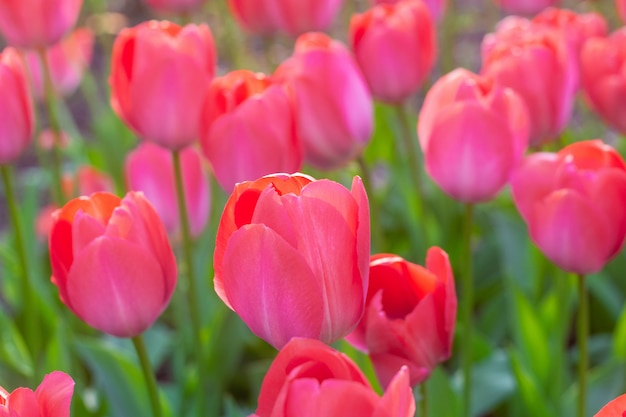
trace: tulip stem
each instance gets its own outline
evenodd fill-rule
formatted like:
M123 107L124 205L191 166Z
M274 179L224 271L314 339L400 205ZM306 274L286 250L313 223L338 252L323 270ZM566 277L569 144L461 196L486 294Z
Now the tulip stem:
M472 264L472 253L471 246L474 211L474 205L469 202L466 206L464 225L463 256L462 260L463 264L462 282L463 300L461 312L462 330L463 328L461 355L463 382L463 416L469 417L471 414L471 379L472 357L472 334L473 326L472 321L473 299Z
M426 386L427 380L425 380L420 383L419 387L420 397L420 417L427 417L428 415L428 409L427 392L427 388Z
M381 225L380 212L379 208L373 187L370 169L361 153L356 159L360 169L363 183L368 195L370 211L371 242L373 252L382 251L385 246L385 240Z
M589 318L588 297L585 284L585 276L582 274L577 274L579 298L579 307L577 323L577 333L579 353L579 364L578 369L579 375L578 412L578 417L584 417L586 405L586 392L588 361L588 350Z
M50 67L45 48L39 48L38 53L41 61L43 73L44 97L45 105L48 117L48 122L54 138L54 142L51 148L52 172L53 185L52 189L53 193L53 200L60 208L64 202L62 187L62 157L60 151L60 147L62 142L60 122L59 123L58 109L56 105L56 95L51 73Z
M144 375L154 417L162 417L163 415L161 407L156 379L150 364L148 355L142 335L141 334L132 338L133 343L139 359L142 370Z

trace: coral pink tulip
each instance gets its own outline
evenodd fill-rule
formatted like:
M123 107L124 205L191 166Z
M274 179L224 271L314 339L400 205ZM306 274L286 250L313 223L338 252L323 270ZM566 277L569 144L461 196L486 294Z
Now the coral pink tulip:
M400 103L417 91L430 72L434 64L436 51L436 35L434 26L427 7L421 0L405 0L393 5L383 4L376 6L364 13L354 15L350 22L350 42L356 58L374 97L380 100L393 103Z
M10 45L23 48L46 48L56 43L75 25L84 0L0 0L0 32Z
M18 388L9 394L6 390L0 387L0 416L5 417L70 417L70 406L75 384L72 378L68 375L59 371L54 371L44 377L41 383L34 392L28 388Z
M141 191L154 207L161 218L168 232L175 233L180 230L180 221L177 200L173 162L171 153L165 149L148 142L144 142L126 156L125 171L126 181L130 190ZM202 159L198 151L194 147L189 147L180 152L183 185L190 226L190 231L193 236L199 236L204 229L209 218L211 196L210 195L210 182L203 166Z
M396 255L382 254L372 256L370 260L370 281L366 304L366 311L358 326L347 338L351 343L367 352L372 360L377 376L383 386L387 386L402 366L407 366L410 372L410 383L414 386L428 378L435 367L450 357L451 353L456 319L457 301L451 266L447 254L439 248L434 247L428 251L425 268L407 261Z
M342 1L338 0L229 0L230 9L238 23L247 31L254 34L267 35L282 32L295 37L303 33L311 31L323 31L330 25L339 11Z
M622 134L626 134L626 81L626 26L612 33L608 38L592 38L584 46L581 57L581 77L582 85L587 101L595 112L599 114L605 122Z
M491 200L508 181L511 170L521 159L527 147L529 127L529 121L524 103L513 90L502 86L486 77L481 77L463 69L457 69L438 80L427 94L419 116L418 135L423 152L427 171L433 180L451 197L460 201L476 203Z
M214 285L219 297L240 316L255 334L279 349L293 337L309 337L330 343L348 334L356 325L363 313L368 281L368 263L370 243L368 202L361 179L355 176L351 191L337 183L327 180L316 181L301 174L294 175L276 174L255 181L237 184L224 209L218 230L214 259L215 272Z
M549 7L553 7L559 4L560 0L494 0L494 2L502 8L505 12L510 14L531 15L536 14Z
M51 280L58 288L61 301L81 319L94 328L117 337L135 337L151 326L168 304L174 290L177 278L176 262L163 225L155 210L141 193L130 192L122 199L110 193L97 193L72 200L55 213L49 241L49 248L52 271Z
M593 417L623 417L626 413L626 394L623 394L612 400L600 409Z
M413 417L415 412L415 401L409 384L408 371L405 367L399 370L381 397L371 388L365 376L349 357L316 340L295 338L285 345L276 357L264 378L259 397L257 412L250 417L309 417L332 416L387 417Z
M578 88L578 68L577 61L564 34L558 30L549 28L544 25L535 24L525 19L518 18L502 23L496 32L485 37L482 44L483 60L483 68L481 73L516 91L526 103L531 122L530 145L537 146L555 140L569 121L572 111L575 94Z
M539 153L528 156L513 174L511 184L515 204L528 226L531 238L543 253L558 266L566 271L582 274L597 273L621 249L626 233L626 165L619 154L612 148L599 140L573 143L557 153Z
M147 5L160 12L179 13L184 13L193 11L199 9L207 0L143 0Z
M94 38L93 32L87 28L79 28L72 32L66 37L46 50L47 60L50 66L51 77L56 93L66 96L74 92L80 83L84 73L90 64L93 52ZM24 55L30 72L35 97L41 101L44 97L43 72L40 55L34 51L26 51Z
M30 96L25 69L21 59L16 51L12 48L5 48L0 55L0 99L0 164L6 164L16 159L28 146L31 142L34 130L34 115L32 102Z
M200 137L204 154L211 163L216 178L223 189L230 193L236 183L248 180L254 180L268 174L279 172L293 173L301 169L303 157L302 145L296 134L293 106L285 90L265 75L244 70L239 70L214 79L209 90L205 103Z
M210 29L205 25L189 25L182 27L166 21L159 22L152 21L121 31L113 46L112 68L110 80L111 88L111 104L118 115L143 138L154 142L171 150L178 150L187 146L197 139L199 128L202 104L215 70L216 59L214 42Z
M304 145L305 159L313 166L323 169L332 169L342 166L356 157L369 141L373 128L373 107L372 98L364 78L352 56L340 42L336 41L321 33L308 33L298 38L293 55L279 66L275 74L277 80L287 85L292 90L295 108L297 132Z

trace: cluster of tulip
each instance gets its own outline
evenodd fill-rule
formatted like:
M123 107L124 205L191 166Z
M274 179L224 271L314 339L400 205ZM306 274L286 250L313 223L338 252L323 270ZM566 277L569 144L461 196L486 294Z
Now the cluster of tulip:
M458 9L453 0L375 1L361 14L354 5L346 6L350 17L346 44L325 33L341 12L342 0L229 0L229 14L249 36L294 38L293 51L269 75L242 68L227 72L217 66L220 48L209 25L151 20L120 30L111 46L110 109L142 142L124 154L118 175L101 171L106 164L82 165L70 176L63 169L86 156L73 157L67 119L59 111L60 98L74 93L89 67L97 37L89 28L73 29L83 6L82 0L0 0L0 33L9 45L0 54L0 165L10 221L11 247L19 262L13 283L0 283L15 292L0 299L0 352L21 350L32 366L22 373L34 383L47 373L36 391L20 387L10 393L0 387L0 417L68 417L75 384L68 371L84 384L105 367L103 350L79 341L71 349L89 351L74 369L55 359L59 347L47 348L40 329L64 327L50 319L70 321L55 304L45 300L23 229L10 167L27 151L35 134L35 102L45 106L48 128L39 128L38 158L49 192L30 227L47 245L51 279L62 305L92 328L113 337L132 339L145 380L153 415L203 415L229 413L221 398L211 410L205 397L214 387L219 320L225 313L198 304L209 283L199 272L212 269L215 294L258 337L279 351L263 377L254 417L355 415L413 417L419 402L420 416L429 415L427 381L452 354L457 322L457 288L452 269L462 281L457 345L461 403L450 415L479 415L472 385L476 375L475 288L472 258L478 257L474 237L476 204L490 204L508 184L512 194L501 199L516 207L533 243L557 267L578 277L577 416L600 408L587 403L589 363L589 311L586 276L599 273L621 250L626 237L626 163L616 149L599 139L583 138L568 144L564 132L571 122L578 92L609 128L626 135L626 70L625 27L609 34L609 22L599 13L554 8L556 0L489 0L503 11L527 16L507 16L481 41L481 70L442 68L420 103L416 128L409 128L405 110L433 73L439 53L452 54L451 32L438 41L438 27L454 28L449 16ZM438 246L428 248L424 267L393 253L370 253L396 247L385 240L377 182L394 182L369 171L365 154L378 130L380 105L396 109L401 120L398 163L408 166L409 222L423 224L419 243L444 246L454 239L452 259ZM176 383L177 401L165 399L143 339L172 302L175 311L167 332L181 341L180 353L167 358L159 379ZM441 191L465 206L464 231L444 238L430 236L438 226L433 187L420 176L422 168ZM525 409L533 412L541 383L528 376L525 363L514 350L510 360ZM204 0L145 0L156 12L177 15L186 22L203 6ZM570 375L565 363L570 313L550 324L560 335L551 343L561 358L543 372ZM85 416L133 413L110 398L110 410L80 394ZM363 178L351 175L351 188L329 179L318 180L299 171L347 173L357 161ZM621 396L598 412L599 417L621 416L626 410ZM561 385L555 384L555 403L539 405L542 415L562 412ZM195 244L208 235L214 258L210 268ZM538 333L515 337L547 347L541 324L534 323ZM570 304L567 287L564 297L556 296L556 312ZM222 212L215 230L207 231L212 212ZM626 20L626 1L617 0L613 6ZM517 308L529 302L512 286ZM103 377L111 393L116 383L105 368ZM7 349L4 331L20 340ZM77 330L98 341L92 330Z

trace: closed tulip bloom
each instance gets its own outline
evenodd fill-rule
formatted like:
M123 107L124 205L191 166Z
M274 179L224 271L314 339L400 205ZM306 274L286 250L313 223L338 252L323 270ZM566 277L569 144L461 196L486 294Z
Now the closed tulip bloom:
M293 55L279 66L275 74L275 79L284 84L292 91L296 115L296 125L298 134L303 143L306 161L317 168L324 169L333 169L344 165L358 156L369 141L373 130L373 104L371 95L361 72L353 58L344 45L320 33L308 33L298 38Z
M207 0L143 0L147 5L160 12L181 13L189 12L200 9L204 2L205 4Z
M11 46L30 49L48 47L56 43L75 25L84 0L0 0L0 32Z
M202 104L215 70L215 48L211 32L206 25L189 25L182 27L166 21L150 21L120 32L113 47L112 66L110 81L111 87L111 104L118 115L144 139L151 141L171 150L179 150L189 145L197 139L199 128Z
M405 0L393 5L383 4L376 6L364 13L354 15L350 22L350 42L356 59L366 79L374 98L391 103L400 103L416 92L431 71L434 64L436 52L436 35L434 26L427 7L421 0Z
M598 272L621 249L626 233L626 165L619 154L612 148L599 140L573 143L557 153L539 153L528 156L514 173L511 180L513 196L517 209L527 223L531 239L549 259L562 269L573 273L586 274Z
M524 103L513 90L504 87L486 77L482 77L463 69L457 69L438 80L428 92L421 110L417 127L419 140L424 155L426 170L432 179L451 197L462 202L476 203L491 200L508 181L511 170L522 158L528 143L529 121Z
M302 174L276 174L253 181L237 184L224 209L218 229L214 260L215 271L214 286L219 297L242 318L252 332L278 349L285 345L292 337L308 337L331 343L346 335L355 327L363 312L368 280L368 264L370 244L368 200L360 178L354 177L351 191L337 183L327 180L316 181Z
M549 7L554 7L558 5L560 1L558 0L493 0L499 6L507 13L511 14L530 15L534 15Z
M570 119L575 95L578 87L578 68L577 61L564 34L559 31L520 18L510 21L515 24L503 24L496 33L485 36L482 47L483 59L482 74L493 78L500 83L515 90L525 102L529 113L531 126L530 145L537 146L556 140Z
M0 416L5 417L70 417L70 406L75 384L72 378L68 375L59 371L54 371L44 377L41 383L35 391L28 388L18 388L9 394L4 388L0 387Z
M72 32L66 37L46 50L47 60L50 66L51 77L56 92L64 96L70 95L80 84L84 73L89 67L93 53L94 35L89 28L80 28ZM43 71L39 54L35 51L26 51L24 55L29 69L35 97L39 100L44 100Z
M178 209L174 170L172 157L170 152L160 146L147 142L143 142L126 156L125 171L126 181L129 189L135 191L141 191L154 207L162 220L168 232L173 234L180 232L180 218ZM210 212L210 184L200 153L193 147L188 147L180 152L183 185L190 226L190 231L193 236L199 236L206 226Z
M619 29L606 38L592 38L584 46L581 57L581 82L587 101L593 110L598 113L605 122L622 134L626 134L626 81L626 27Z
M612 400L600 409L593 417L623 417L626 413L626 394L623 394Z
M117 337L135 337L150 327L167 305L173 293L177 278L176 262L163 225L155 210L141 193L130 192L122 199L110 193L97 193L72 200L55 213L49 241L49 248L52 271L51 280L58 288L61 301L75 314L89 325L101 331Z
M388 385L401 367L406 366L410 374L410 384L414 386L427 379L438 364L448 359L451 355L457 308L457 300L454 281L448 255L439 248L433 247L427 253L426 268L409 262L396 255L384 254L373 255L370 259L370 281L366 304L366 311L358 326L347 338L352 344L368 353L380 382L384 386Z
M265 75L244 70L239 70L214 79L209 90L204 106L200 138L204 154L211 163L216 179L224 190L231 192L236 183L248 180L254 180L268 174L279 172L293 173L299 171L302 165L303 152L301 143L296 135L294 113L291 101L283 87L274 83Z
M413 417L415 412L415 401L409 384L408 371L405 367L399 370L381 397L372 389L365 376L349 357L316 340L298 338L294 338L279 352L270 367L262 383L257 410L251 417L323 417L327 416L392 417Z
M2 93L0 97L0 165L9 163L16 159L28 146L31 142L34 130L34 118L33 107L24 66L17 52L12 48L5 48L0 55L0 89Z
M282 32L294 37L306 32L326 30L330 25L339 11L343 0L229 0L230 9L238 23L248 32L260 35L268 35Z

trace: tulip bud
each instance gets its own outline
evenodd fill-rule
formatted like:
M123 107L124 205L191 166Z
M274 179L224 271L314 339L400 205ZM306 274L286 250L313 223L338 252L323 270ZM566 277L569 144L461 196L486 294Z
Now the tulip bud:
M59 371L54 371L44 377L41 383L34 392L28 388L18 388L9 394L4 388L0 387L0 416L15 417L34 417L38 416L53 417L70 417L70 406L75 384L72 378L68 375Z

